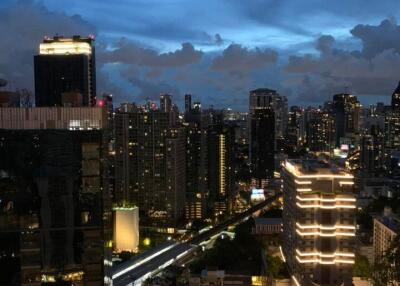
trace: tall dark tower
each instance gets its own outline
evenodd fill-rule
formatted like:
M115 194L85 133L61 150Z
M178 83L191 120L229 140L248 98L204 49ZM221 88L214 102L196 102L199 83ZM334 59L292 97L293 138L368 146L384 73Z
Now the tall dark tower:
M271 108L268 107L262 108L255 109L251 115L250 124L250 157L253 175L252 175L256 182L257 187L262 188L267 180L273 177L274 167L275 131L275 117L274 112Z
M192 97L191 99L191 94L185 94L185 113L191 112L190 111L192 107L191 101Z
M394 91L392 95L391 105L393 110L396 111L400 111L400 81L397 87Z
M361 110L361 106L356 96L345 93L340 94L335 94L333 97L333 106L332 110L335 122L335 142L336 146L340 146L340 138L351 136L359 131L360 117Z
M67 38L57 36L53 38L45 38L41 44L39 54L34 57L35 85L35 102L37 107L50 106L93 106L96 102L96 79L94 37L85 38L78 36Z

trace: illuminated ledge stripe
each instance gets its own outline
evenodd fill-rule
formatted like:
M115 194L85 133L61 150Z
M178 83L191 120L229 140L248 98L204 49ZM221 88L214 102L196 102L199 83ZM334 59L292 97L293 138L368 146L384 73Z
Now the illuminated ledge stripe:
M301 181L295 180L295 183L301 185L307 185L312 184L312 181Z
M345 229L350 229L354 230L356 229L354 225L337 225L331 226L315 225L317 224L311 225L303 225L297 222L296 221L296 226L297 226L302 229L312 229L316 228L324 230L328 230Z
M334 259L331 261L323 261L320 259L303 259L299 258L296 254L296 258L299 263L316 263L326 265L331 265L340 263L349 264L354 264L355 262L354 260L338 259Z
M354 185L354 182L352 181L340 181L339 184L340 186L345 185Z
M296 232L301 236L316 236L327 237L344 236L355 236L355 233L349 232L342 232L336 231L332 233L325 233L317 231L315 232L302 232L297 229L296 228Z
M347 202L354 202L357 200L354 198L341 198L341 197L330 199L315 197L308 197L304 198L299 196L296 196L297 199L301 201L313 201L330 202L338 202L342 201Z
M299 208L313 208L330 209L338 209L345 208L350 209L354 209L357 207L354 205L343 205L325 206L317 204L307 205L300 204L298 201L297 203L296 203Z
M321 252L302 252L297 249L296 248L296 253L301 256L317 256L327 258L333 258L339 256L351 257L355 257L355 254L353 253L347 252L349 253L343 252L336 252L329 254L325 254Z
M313 190L310 188L297 188L297 191L300 192L310 192Z

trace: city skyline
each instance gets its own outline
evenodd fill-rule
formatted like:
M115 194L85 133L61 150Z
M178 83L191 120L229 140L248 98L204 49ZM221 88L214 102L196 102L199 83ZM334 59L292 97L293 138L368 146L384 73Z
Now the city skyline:
M70 36L77 34L84 36L96 35L98 74L98 93L109 92L114 93L116 102L142 102L146 97L156 101L160 93L171 93L182 110L184 94L190 93L206 107L212 104L217 108L228 107L242 111L246 110L248 91L258 87L265 87L278 90L280 94L288 97L289 105L300 105L321 104L335 94L346 90L358 96L364 106L380 101L389 104L391 93L397 85L398 79L399 45L396 40L400 34L400 29L390 11L395 11L399 4L388 0L385 4L363 3L353 0L346 4L321 4L308 1L303 4L306 9L299 10L299 4L292 1L283 4L267 1L257 1L246 6L234 1L190 5L177 1L129 2L123 1L111 8L105 1L96 6L93 1L67 1L69 5L64 5L57 1L17 1L7 0L0 4L1 25L5 41L0 58L3 66L0 77L9 81L10 88L27 88L33 91L33 62L31 56L39 53L36 48L45 36L63 35ZM32 24L28 28L17 24L20 15ZM202 17L202 13L207 13L208 22ZM183 23L187 17L189 26ZM231 19L238 19L241 25Z

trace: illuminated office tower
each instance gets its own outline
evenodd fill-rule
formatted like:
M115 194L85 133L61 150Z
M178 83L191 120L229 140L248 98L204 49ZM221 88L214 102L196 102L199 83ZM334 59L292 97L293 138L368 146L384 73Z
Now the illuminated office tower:
M35 86L35 102L37 107L52 106L91 106L95 105L96 99L96 77L94 37L85 38L78 36L67 38L57 36L52 38L45 38L40 45L39 55L34 56Z
M354 215L356 207L356 200L353 193L353 176L339 168L326 162L315 159L300 159L296 160L286 160L282 172L284 191L284 206L283 217L284 227L283 252L293 279L297 285L352 285L352 267L355 257L353 250L355 231L355 222Z

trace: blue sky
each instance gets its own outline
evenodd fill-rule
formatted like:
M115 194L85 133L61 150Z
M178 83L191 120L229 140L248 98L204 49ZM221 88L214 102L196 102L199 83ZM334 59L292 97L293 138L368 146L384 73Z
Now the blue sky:
M258 87L267 87L276 89L288 97L291 104L321 104L335 93L348 88L366 103L387 99L399 80L400 46L400 30L393 13L400 10L400 1L393 0L377 1L365 0L331 1L310 0L306 1L292 0L285 1L277 0L264 1L220 0L187 1L179 0L62 0L23 1L3 0L0 4L0 31L4 36L0 48L0 77L8 79L12 88L33 88L32 58L37 51L37 46L44 35L96 34L99 91L112 92L117 100L141 102L146 98L156 99L161 92L170 92L181 106L184 93L191 93L206 106L212 104L218 107L231 107L243 110L247 108L248 90Z

